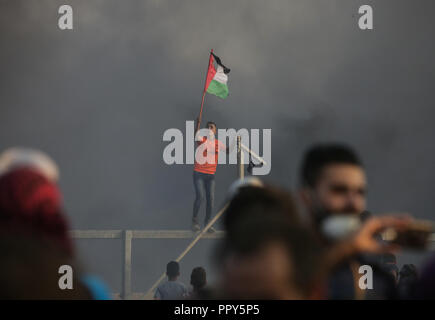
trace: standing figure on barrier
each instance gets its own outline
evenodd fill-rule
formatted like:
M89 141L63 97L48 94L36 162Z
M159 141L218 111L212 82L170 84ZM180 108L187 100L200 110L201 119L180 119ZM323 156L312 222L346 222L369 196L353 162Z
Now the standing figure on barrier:
M215 123L209 120L206 125L206 129L197 130L195 134L195 140L197 143L197 148L195 154L195 159L193 175L193 180L195 192L195 198L193 206L192 226L192 230L196 232L200 230L200 225L198 219L199 210L205 197L206 200L206 214L204 224L205 227L210 220L213 208L214 200L215 180L215 176L218 160L219 151L225 151L229 154L229 149L220 141L216 137L217 128ZM211 233L215 232L215 228L211 227L207 231ZM199 128L199 121L197 118L197 128Z

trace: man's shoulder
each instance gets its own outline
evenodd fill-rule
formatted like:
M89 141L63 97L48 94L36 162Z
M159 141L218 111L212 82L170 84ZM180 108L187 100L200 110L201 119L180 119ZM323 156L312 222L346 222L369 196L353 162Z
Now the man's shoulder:
M156 289L157 290L161 290L161 289L166 287L167 286L167 282L162 282L164 283L159 284Z
M181 286L179 287L187 288L187 287L183 282L179 281L175 282L177 283L177 285Z
M158 288L162 288L179 287L185 287L187 286L183 283L179 281L166 281L158 286Z
M177 290L181 291L183 295L186 295L188 292L188 288L183 282L179 281L176 282L178 288Z

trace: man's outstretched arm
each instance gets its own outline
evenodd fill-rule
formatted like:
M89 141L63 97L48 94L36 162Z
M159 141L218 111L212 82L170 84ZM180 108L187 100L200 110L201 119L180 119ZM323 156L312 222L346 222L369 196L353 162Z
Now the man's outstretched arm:
M199 118L196 118L196 127L194 136L194 140L199 144L202 142L203 138L203 137L199 135L200 126L199 123Z

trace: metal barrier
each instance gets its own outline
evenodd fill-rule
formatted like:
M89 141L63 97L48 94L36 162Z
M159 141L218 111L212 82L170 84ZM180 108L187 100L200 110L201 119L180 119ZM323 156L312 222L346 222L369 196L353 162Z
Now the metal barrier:
M123 243L122 248L123 252L122 256L123 260L122 271L122 289L120 297L123 299L128 299L134 296L141 298L150 298L149 295L138 293L132 293L131 285L132 281L131 277L132 271L132 239L197 239L201 232L195 232L184 230L72 230L71 233L72 237L76 239L122 239ZM219 239L224 237L225 233L224 231L217 231L214 233L205 233L201 234L201 238L210 239ZM429 250L435 250L435 233L430 236L431 244Z
M122 256L123 260L122 269L122 282L121 299L129 299L132 295L131 281L132 267L132 239L195 239L199 234L199 232L195 232L184 230L71 230L71 236L76 239L122 239L123 243L122 249L123 251ZM224 237L224 231L217 231L214 233L205 233L201 235L201 238L210 239L219 239Z

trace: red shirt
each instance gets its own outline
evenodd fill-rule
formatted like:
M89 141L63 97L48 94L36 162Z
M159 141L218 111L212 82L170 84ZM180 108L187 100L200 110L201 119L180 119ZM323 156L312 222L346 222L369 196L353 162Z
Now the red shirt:
M219 150L226 150L225 145L217 139L211 140L203 136L202 141L198 141L198 146L196 150L195 155L194 171L209 174L214 174L216 171L216 166L217 168ZM198 158L201 163L197 162L197 156ZM204 151L201 157L201 151Z

